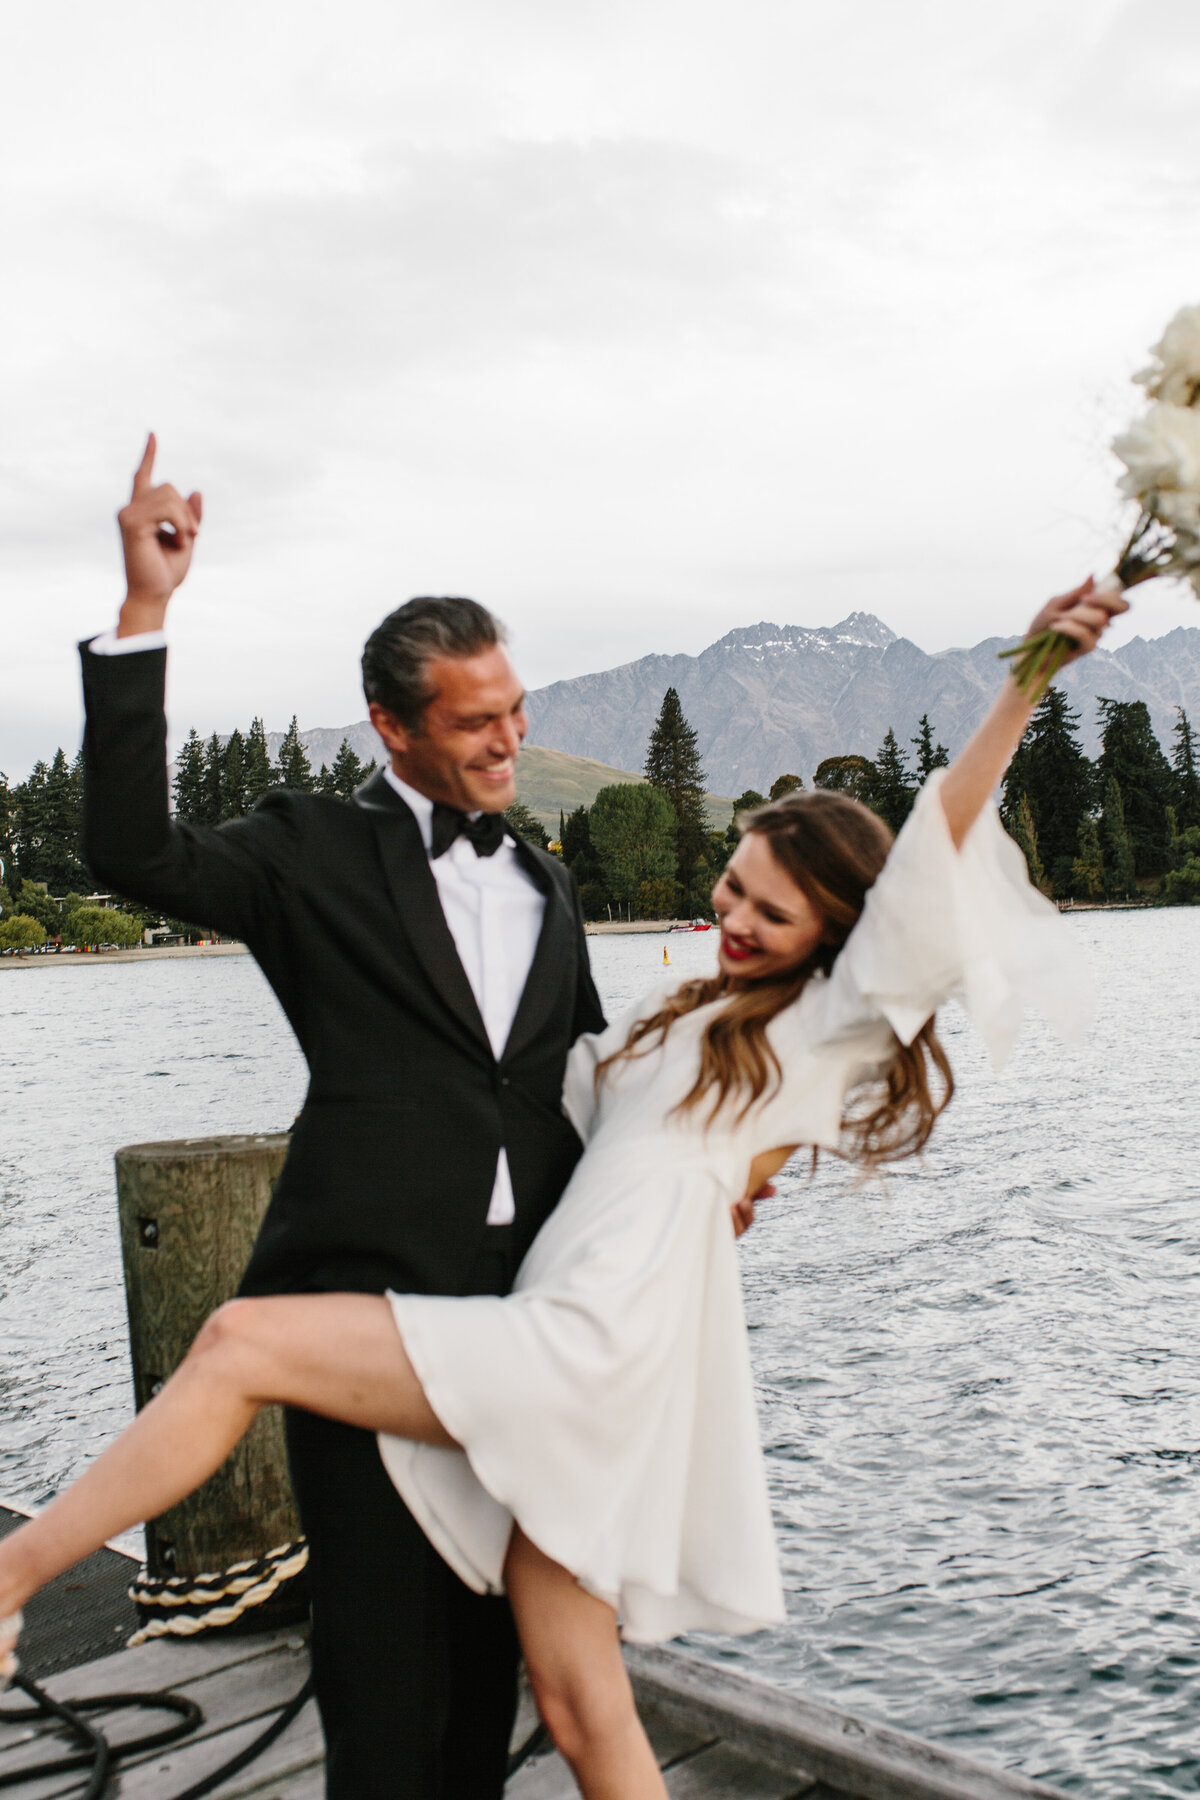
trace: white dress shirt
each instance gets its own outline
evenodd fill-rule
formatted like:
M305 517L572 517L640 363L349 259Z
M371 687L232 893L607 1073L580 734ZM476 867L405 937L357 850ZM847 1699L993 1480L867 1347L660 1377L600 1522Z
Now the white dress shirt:
M480 857L465 836L456 838L450 849L430 863L447 923L479 1009L495 1056L499 1059L507 1043L535 953L545 910L545 897L519 861L512 836L507 836L493 856ZM488 1224L506 1225L516 1216L507 1152L501 1148L487 1219ZM383 776L414 813L427 853L431 843L433 801L403 781L386 765Z
M533 960L544 917L545 897L519 862L512 836L507 836L492 857L480 857L466 838L458 837L449 850L430 864L446 921L482 1017L495 1056L499 1059L507 1042ZM486 1222L490 1225L508 1225L515 1217L514 1196L506 1151L501 1147ZM114 630L92 639L89 646L94 654L113 655L166 647L166 633L159 630L118 639ZM386 765L383 776L413 812L427 852L431 842L433 801L404 782Z

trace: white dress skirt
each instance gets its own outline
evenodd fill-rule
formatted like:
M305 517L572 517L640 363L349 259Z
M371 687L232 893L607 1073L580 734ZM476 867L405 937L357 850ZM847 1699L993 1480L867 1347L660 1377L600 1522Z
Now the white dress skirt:
M587 1147L560 1202L536 1237L506 1298L389 1295L399 1330L434 1411L462 1449L439 1449L380 1434L381 1457L400 1494L439 1552L472 1589L500 1593L511 1524L617 1611L628 1641L660 1641L694 1629L744 1633L783 1619L784 1608L760 1443L730 1205L746 1191L749 1166L757 1153L790 1143L836 1147L847 1093L886 1065L896 1035L907 1044L946 997L961 999L998 1065L1009 1052L1026 1004L1033 1003L1071 1040L1087 1029L1089 987L1070 930L1028 882L1023 857L989 806L956 853L933 778L924 789L828 978L818 976L768 1030L782 1078L744 1118L673 1110L695 1081L700 1037L713 1007L691 1012L645 1053L615 1066L595 1089L594 1069L663 998L661 986L627 1017L572 1048L563 1105Z

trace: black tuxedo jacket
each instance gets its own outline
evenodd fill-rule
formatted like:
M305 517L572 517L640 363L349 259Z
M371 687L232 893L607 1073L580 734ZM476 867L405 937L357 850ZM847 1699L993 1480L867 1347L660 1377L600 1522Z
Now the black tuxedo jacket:
M86 708L84 845L87 862L98 879L139 902L244 939L280 1000L308 1062L311 1085L244 1281L244 1293L321 1290L461 1292L488 1230L486 1219L499 1149L507 1149L516 1203L515 1252L518 1259L556 1203L581 1150L560 1108L566 1052L579 1033L603 1026L572 876L557 860L520 840L518 854L547 899L533 966L506 1047L497 1061L444 916L415 817L380 773L366 782L351 803L279 789L267 793L249 816L211 829L173 822L169 816L163 700L166 651L96 657L81 647Z

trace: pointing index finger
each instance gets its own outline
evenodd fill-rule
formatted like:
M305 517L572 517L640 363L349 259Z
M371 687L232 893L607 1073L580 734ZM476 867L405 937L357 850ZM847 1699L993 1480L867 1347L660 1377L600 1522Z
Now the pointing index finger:
M153 468L157 447L155 434L152 430L148 436L143 456L133 478L133 493L136 497L146 491L151 485Z

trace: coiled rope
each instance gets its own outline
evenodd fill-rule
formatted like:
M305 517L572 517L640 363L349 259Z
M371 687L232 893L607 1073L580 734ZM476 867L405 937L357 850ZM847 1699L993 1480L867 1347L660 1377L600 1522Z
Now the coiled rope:
M12 1787L91 1766L89 1780L79 1800L102 1800L117 1762L179 1741L205 1723L202 1709L190 1699L170 1692L145 1693L131 1692L114 1693L68 1702L57 1701L38 1684L18 1673L11 1684L25 1692L34 1703L31 1707L3 1710L3 1722L29 1722L48 1717L56 1718L83 1747L0 1776L0 1787ZM261 1755L290 1725L314 1692L311 1673L299 1691L251 1744L171 1800L200 1800ZM163 1710L179 1714L179 1723L113 1746L101 1731L81 1715L91 1712L107 1712L128 1707Z
M176 1742L204 1723L202 1709L189 1699L170 1693L118 1693L67 1702L59 1702L33 1681L17 1672L11 1684L26 1693L35 1704L29 1707L2 1710L5 1723L31 1722L46 1717L56 1718L83 1748L0 1776L0 1787L11 1787L90 1766L91 1774L81 1800L98 1800L107 1786L112 1767L118 1760ZM131 1706L169 1711L180 1715L177 1723L114 1747L101 1732L81 1715L87 1712L109 1711Z
M282 1585L300 1575L308 1564L308 1545L303 1538L276 1547L259 1557L235 1564L225 1571L188 1577L153 1578L142 1572L128 1590L144 1622L128 1642L130 1649L164 1635L191 1636L205 1630L227 1627L239 1621L246 1612L272 1599Z

